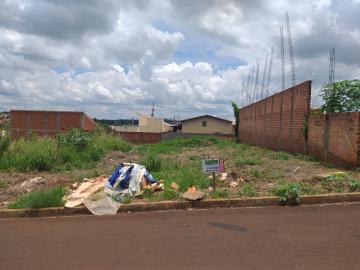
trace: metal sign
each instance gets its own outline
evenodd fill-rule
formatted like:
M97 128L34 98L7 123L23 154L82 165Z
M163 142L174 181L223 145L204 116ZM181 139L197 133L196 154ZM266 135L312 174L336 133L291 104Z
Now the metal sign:
M219 172L223 172L224 170L224 160L218 159L205 159L203 160L202 161L202 169L204 173Z

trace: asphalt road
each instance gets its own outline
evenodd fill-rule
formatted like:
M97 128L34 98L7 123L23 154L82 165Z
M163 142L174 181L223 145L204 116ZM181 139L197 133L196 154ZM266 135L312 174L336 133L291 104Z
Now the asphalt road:
M15 269L68 269L158 269L267 269L338 269L360 269L360 205L347 205L345 206L308 206L288 208L284 207L199 210L183 210L163 212L131 213L108 217L85 216L79 217L44 218L0 220L0 270Z

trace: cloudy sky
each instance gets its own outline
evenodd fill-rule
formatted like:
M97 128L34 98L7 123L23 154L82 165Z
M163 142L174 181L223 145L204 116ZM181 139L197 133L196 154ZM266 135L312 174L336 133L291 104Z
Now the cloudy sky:
M360 0L304 0L300 1L282 0L242 0L236 1L216 0L45 0L0 0L0 111L18 108L66 110L82 110L94 117L110 119L136 117L136 112L150 113L151 103L156 101L156 116L171 117L179 114L182 118L202 114L210 114L232 119L231 100L243 105L243 80L247 81L249 71L253 70L258 60L260 64L260 85L266 56L274 46L274 55L270 89L271 94L281 89L281 72L279 28L284 22L284 13L289 11L295 56L297 82L313 79L313 107L322 103L316 93L328 80L329 47L336 46L336 80L360 78ZM288 50L286 46L286 86L291 84Z

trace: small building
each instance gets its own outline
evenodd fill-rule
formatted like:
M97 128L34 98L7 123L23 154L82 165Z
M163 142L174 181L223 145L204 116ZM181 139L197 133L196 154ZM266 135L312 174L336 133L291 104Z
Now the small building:
M66 132L73 128L83 129L85 131L93 131L96 127L96 123L86 113L82 112L58 111L44 111L22 110L10 110L10 130L12 139L16 139L22 137L27 137L33 134L43 137L54 137L58 133Z
M137 125L112 126L111 127L115 130L121 132L138 132L153 133L157 133L168 132L172 131L172 126L164 121L163 118L153 117L145 115L141 113L138 113L139 117L139 124Z
M203 115L183 120L182 121L182 133L188 133L209 134L233 134L233 125L232 121L225 119L209 115Z

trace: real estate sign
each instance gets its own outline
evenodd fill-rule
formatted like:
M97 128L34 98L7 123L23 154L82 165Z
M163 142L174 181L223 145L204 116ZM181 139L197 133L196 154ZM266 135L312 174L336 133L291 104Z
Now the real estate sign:
M223 172L224 170L224 160L218 159L206 159L202 160L202 168L203 172L207 173L212 172Z

